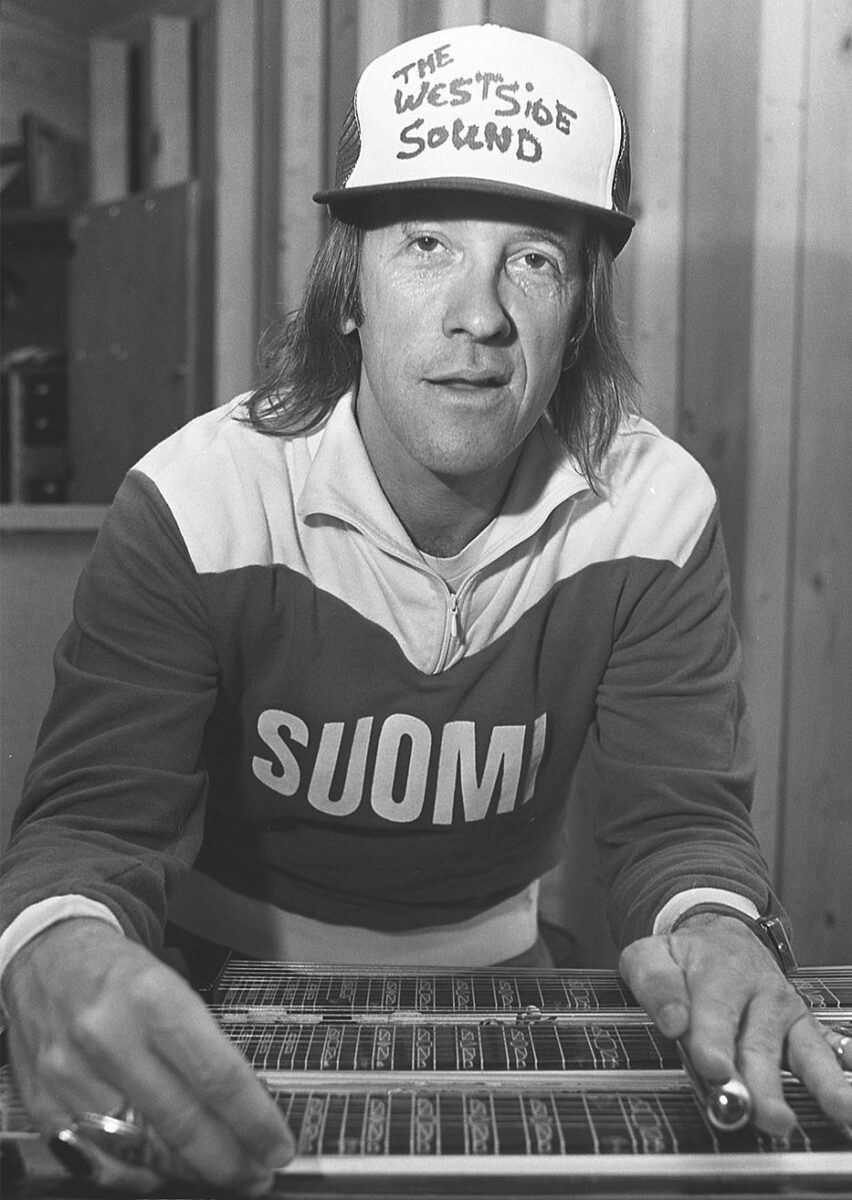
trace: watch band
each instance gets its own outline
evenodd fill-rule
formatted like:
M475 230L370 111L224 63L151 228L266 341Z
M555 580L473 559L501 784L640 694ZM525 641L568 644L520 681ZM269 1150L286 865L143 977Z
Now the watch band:
M732 906L717 902L695 904L679 916L672 926L670 932L674 932L690 917L704 913L717 914L731 917L746 925L774 955L783 973L788 976L798 966L788 937L780 918L776 916L767 916L755 919Z

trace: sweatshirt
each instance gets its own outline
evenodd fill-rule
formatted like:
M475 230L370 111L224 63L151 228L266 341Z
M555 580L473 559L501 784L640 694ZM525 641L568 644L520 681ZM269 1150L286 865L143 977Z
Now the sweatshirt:
M703 469L680 447L640 417L624 420L592 490L545 416L528 437L501 512L455 559L433 559L418 551L385 498L358 432L353 395L346 395L318 429L287 437L263 435L246 422L242 398L197 418L146 455L123 481L78 585L72 623L55 653L56 689L42 729L4 866L3 917L7 923L46 898L72 894L105 908L129 935L158 948L173 886L190 865L239 892L326 922L399 932L470 918L520 891L558 862L572 785L579 777L594 796L594 830L613 934L619 945L650 933L663 907L693 889L718 889L763 912L771 905L767 872L751 827L752 749L739 680L740 649L730 610L729 578L715 492Z

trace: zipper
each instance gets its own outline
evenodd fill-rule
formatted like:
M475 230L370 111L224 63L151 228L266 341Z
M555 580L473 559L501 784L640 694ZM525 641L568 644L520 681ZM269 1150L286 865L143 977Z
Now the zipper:
M454 648L464 643L464 633L461 614L461 600L463 593L466 593L478 572L465 577L457 592L448 586L445 580L441 580L446 590L446 605L447 619L445 626L444 635L439 657L435 670L439 671L443 669L448 661Z
M473 572L465 576L457 593L451 588L443 577L421 559L416 560L406 553L402 553L395 546L376 539L375 531L350 517L347 517L352 526L369 539L382 551L398 561L417 570L440 583L445 588L447 597L448 627L446 624L437 663L433 670L438 671L442 670L447 661L452 643L461 644L463 640L459 600L459 596L490 562L491 558L477 565ZM502 551L492 557L499 557Z
M459 643L462 639L460 621L460 613L457 593L451 590L449 592L449 605L452 637Z

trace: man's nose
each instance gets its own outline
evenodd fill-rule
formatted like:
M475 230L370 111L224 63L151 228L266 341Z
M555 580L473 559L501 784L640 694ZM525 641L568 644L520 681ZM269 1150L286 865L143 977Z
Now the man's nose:
M512 325L500 291L501 274L498 268L487 262L473 262L457 275L449 286L445 301L443 332L448 337L461 333L466 334L477 341L498 341L506 338L511 331Z

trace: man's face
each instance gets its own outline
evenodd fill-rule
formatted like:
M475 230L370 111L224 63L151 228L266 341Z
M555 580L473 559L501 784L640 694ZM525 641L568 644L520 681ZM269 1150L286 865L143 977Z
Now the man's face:
M582 218L567 216L553 217L542 207L489 198L445 197L421 202L364 234L360 270L362 371L358 399L358 422L375 468L385 483L416 480L423 469L445 479L481 476L514 461L515 453L548 405L562 369L567 343L578 316L584 284L581 264Z

